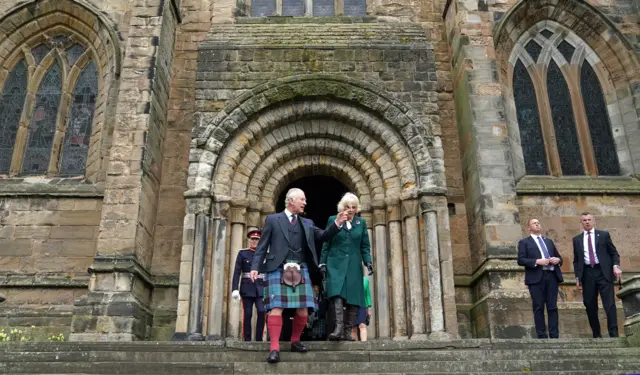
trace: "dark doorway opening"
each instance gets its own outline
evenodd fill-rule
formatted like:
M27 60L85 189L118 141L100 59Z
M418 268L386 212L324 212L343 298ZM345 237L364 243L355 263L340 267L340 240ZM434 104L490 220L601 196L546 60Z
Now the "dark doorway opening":
M337 204L344 194L349 191L345 185L333 177L320 175L316 176L309 176L301 178L288 185L281 193L276 204L276 212L280 212L284 210L284 202L287 191L292 188L298 188L304 191L307 199L307 204L303 216L313 220L316 226L323 229L326 227L329 216L337 214ZM317 247L318 251L321 248Z

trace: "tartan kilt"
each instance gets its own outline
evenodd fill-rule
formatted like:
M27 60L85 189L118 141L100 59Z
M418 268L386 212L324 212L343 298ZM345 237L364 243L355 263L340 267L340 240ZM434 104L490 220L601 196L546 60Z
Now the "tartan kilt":
M317 309L315 298L308 269L306 265L302 263L301 268L301 273L304 279L304 284L297 285L294 292L292 287L282 284L281 283L282 268L278 268L272 272L265 273L264 284L265 282L264 293L264 298L265 312L275 308L302 308L307 307L310 313Z

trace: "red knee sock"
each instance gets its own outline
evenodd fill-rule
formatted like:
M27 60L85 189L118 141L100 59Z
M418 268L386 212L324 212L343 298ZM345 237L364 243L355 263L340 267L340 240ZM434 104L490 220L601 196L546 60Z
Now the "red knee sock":
M268 331L270 336L270 351L276 350L280 351L279 340L282 328L282 316L278 315L271 315L271 313L268 317L267 322Z
M293 320L292 333L291 338L291 342L298 342L305 327L307 322L307 316L303 317L297 314L296 314Z

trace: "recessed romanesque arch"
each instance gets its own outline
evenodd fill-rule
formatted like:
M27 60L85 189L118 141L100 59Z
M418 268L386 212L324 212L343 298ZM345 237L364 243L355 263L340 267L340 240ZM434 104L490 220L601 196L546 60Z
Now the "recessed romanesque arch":
M227 177L238 165L239 158L251 148L255 139L261 139L263 135L280 126L303 119L329 118L337 119L371 135L382 143L386 143L386 148L399 167L403 189L444 190L441 160L432 158L428 146L439 145L439 141L432 136L430 131L408 107L389 96L373 85L348 78L325 75L293 76L263 85L242 95L233 101L213 119L201 118L203 125L194 129L188 183L188 194L207 195L212 192L216 195L228 196L231 189ZM292 104L287 102L295 99L299 101ZM214 165L217 173L214 178Z

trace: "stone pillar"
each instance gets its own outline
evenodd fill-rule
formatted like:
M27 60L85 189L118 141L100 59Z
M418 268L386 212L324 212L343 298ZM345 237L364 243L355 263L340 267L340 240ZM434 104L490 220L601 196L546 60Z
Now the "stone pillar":
M368 331L368 338L375 338L379 336L377 336L376 309L376 290L375 275L368 276L367 272L365 270L365 274L369 281L369 285L370 289L372 306L372 314L370 318L370 325L367 327ZM377 257L375 253L375 248L373 230L373 221L371 211L360 212L360 216L366 221L367 225L367 230L371 246L372 260L375 266Z
M228 203L215 203L212 223L213 247L211 254L210 265L211 269L209 301L209 311L207 323L207 340L218 340L224 338L223 322L224 300L225 271L227 262L226 257L227 226L228 222L226 218L229 208Z
M196 312L192 309L191 304L193 296L192 286L194 279L194 269L202 269L204 266L202 251L206 252L206 244L208 233L208 228L206 229L207 233L203 233L203 227L197 228L198 216L208 220L211 210L211 199L199 197L197 194L186 196L186 214L184 219L183 234L183 243L181 255L178 296L178 301L176 325L176 329L172 339L181 341L191 339L201 339L196 336L190 337L190 333L196 333L195 328L197 324L202 324L202 315L198 317ZM194 292L203 295L204 286L202 283L199 285L195 285L196 290L200 289L202 290ZM197 235L204 236L204 243L197 241ZM201 314L202 310L201 301L197 301L200 305L199 309ZM202 334L201 325L198 333ZM200 322L191 321L196 318ZM201 275L204 281L204 271ZM194 263L194 257L198 258Z
M376 255L375 277L376 281L376 307L378 319L378 337L383 339L390 338L390 321L388 291L388 268L387 245L387 239L386 214L383 203L379 203L376 207L374 203L374 215L373 219L374 231L374 239Z
M630 346L640 347L640 275L636 275L628 279L625 279L622 283L622 288L616 295L622 300L625 318L624 327L624 333Z
M241 305L240 301L236 301L231 297L233 270L238 253L240 249L244 248L246 233L245 229L247 206L246 202L232 202L230 211L231 233L229 257L227 272L227 276L229 281L229 287L227 293L228 308L227 331L227 337L239 338L241 331Z
M192 266L191 291L190 296L188 335L187 339L191 341L198 341L203 340L203 311L205 268L206 263L205 259L210 228L210 218L208 215L196 214L195 239Z
M252 230L261 229L263 222L260 221L261 216L260 213L260 208L258 202L250 202L247 212L247 227L246 229L247 233ZM251 327L256 327L257 317L257 310L254 305L253 311ZM252 340L256 341L255 340L256 333L255 329L252 329ZM263 341L266 337L266 323L263 334ZM249 247L249 239L246 239L246 246L244 247Z
M459 140L460 158L462 162L463 178L469 227L470 251L474 277L473 285L476 302L471 312L472 326L476 328L474 337L521 337L529 334L509 311L526 307L530 302L523 293L518 296L508 292L500 285L489 281L501 278L492 269L500 269L503 262L509 259L514 266L517 255L516 245L522 234L516 202L515 179L512 161L517 159L510 146L513 141L509 138L504 97L502 93L492 31L494 27L491 9L478 5L486 2L455 0L446 2L443 12L445 19L445 30L452 53L452 74L455 93L455 112L458 116L456 121ZM474 288L477 283L481 283L487 288ZM487 31L478 33L477 29Z
M444 312L442 298L440 259L438 239L437 217L435 211L428 211L423 214L426 245L427 263L429 290L430 319L431 325L430 330L432 335L437 336L444 331Z
M411 310L411 322L412 330L411 339L416 340L421 340L426 339L426 325L424 301L423 287L422 266L420 251L420 236L418 222L418 201L414 199L410 199L402 201L402 216L404 220L405 237L407 250L408 268L409 287Z
M392 202L387 202L388 206L387 209L388 216L387 216L389 231L389 238L391 261L391 269L392 301L393 313L393 339L398 340L407 339L406 310L403 250L402 226L401 221L399 199Z

